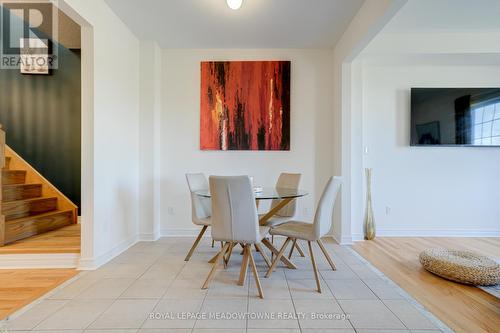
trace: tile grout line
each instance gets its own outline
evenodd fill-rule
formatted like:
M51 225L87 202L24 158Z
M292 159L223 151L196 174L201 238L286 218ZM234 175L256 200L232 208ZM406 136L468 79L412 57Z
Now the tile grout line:
M393 309L390 309L376 293L364 282L362 278L357 272L353 270L354 273L358 276L360 281L374 294L377 299L378 300L383 303L384 306L392 313L407 330L411 330L410 329L392 310Z
M181 268L169 284L165 291L162 295L157 301L153 307L151 311L155 312L154 311L155 309L162 300L164 295L166 294L173 283L177 278L182 270L183 270L187 263L188 262L184 262ZM149 269L161 259L163 255L165 255L168 251L168 247L157 260L153 263L139 276L140 277L136 279L136 281L140 279ZM141 330L148 318L146 317L142 322L137 331ZM126 290L120 295L121 296Z
M417 309L417 310L440 330L446 333L454 333L448 326L429 311L408 293L398 285L379 270L367 260L349 246L346 246L347 249L370 269L375 273L383 280L393 287L400 295Z
M325 280L325 283L327 287L330 291L335 301L339 306L342 312L346 315L347 315L347 313L339 302L339 300L338 300L330 287L330 286ZM356 328L354 326L350 319L347 319L352 329L356 332L358 332ZM349 266L342 258L339 258L342 262L344 265Z
M377 300L381 301L388 310L396 317L407 330L410 330L410 328L397 316L383 301L366 283L360 275L355 271L351 269L354 273L359 279L374 295L377 299ZM349 268L351 267L348 264Z
M203 299L200 305L199 311L200 313L203 308L203 304L204 305L206 300L208 296L208 289L207 287L207 291L203 298ZM196 325L198 322L198 318L194 321L193 326L191 330L191 333L193 333L195 329ZM216 252L216 254L217 254L223 250L221 248L221 250ZM216 265L218 265L218 262L215 262ZM216 274L218 272L213 272ZM217 267L216 266L216 271L217 271ZM224 260L223 257L222 260ZM214 277L215 279L215 276Z
M247 314L249 313L250 294L250 282L248 280L251 280L247 278L248 285L247 296ZM245 332L247 333L249 328L248 329L249 323L249 321L248 316L247 316L245 326ZM249 264L249 262L246 263ZM241 271L241 268L240 269Z
M293 307L296 315L297 315L297 309L296 308L294 299L290 289L288 278L286 274L286 272L283 272L288 289L289 295L290 293L290 298L292 302ZM299 329L300 332L302 333L302 327L300 323L300 321L297 316L297 321Z
M135 282L142 276L144 275L147 270L153 266L156 262L160 260L161 256L160 257L155 260L157 261L152 262L144 271L144 272L134 279L134 282L133 282L126 288L124 290L117 298L113 300L107 308L88 325L85 327L83 331L88 330L101 316L115 304L131 285ZM146 317L137 330L138 331L142 326L147 319ZM160 297L156 303L153 308L153 311L161 299ZM162 255L166 253L167 251L166 249L162 254ZM104 279L103 277L101 280ZM141 253L140 250L139 253ZM146 299L149 300L151 299ZM136 328L131 328L134 329Z

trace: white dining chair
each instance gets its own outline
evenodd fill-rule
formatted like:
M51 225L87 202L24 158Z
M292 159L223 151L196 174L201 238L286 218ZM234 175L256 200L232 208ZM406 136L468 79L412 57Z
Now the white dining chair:
M297 200L293 200L280 210L272 217L265 224L273 228L287 222L293 220L296 214L297 208ZM278 179L276 184L276 188L280 188L298 190L301 178L301 173L281 173ZM299 253L303 258L305 256L303 251L299 244L295 241L291 249L288 257L291 258L294 248L298 248L297 249ZM277 206L282 200L277 199L273 199L271 203L271 209ZM272 243L274 243L274 237L272 237Z
M292 220L296 213L297 207L297 200L293 200L281 209L272 217L266 222L266 226L274 227ZM301 173L281 173L277 180L276 187L277 188L289 189L298 190L299 185L301 177ZM275 208L282 200L277 199L273 199L271 203L271 209Z
M298 239L307 241L313 269L317 286L317 291L321 293L321 285L312 246L312 242L316 242L326 258L332 269L337 270L332 260L322 242L320 238L324 236L331 230L333 211L337 194L341 186L342 181L340 177L331 177L328 182L319 201L313 223L297 221L291 221L280 225L270 230L271 235L278 235L286 237L285 242L273 262L266 275L267 278L271 275L289 243Z
M259 226L259 222L254 193L249 176L210 176L209 180L212 199L212 227L211 231L213 240L223 242L223 247L216 257L212 267L201 289L206 289L211 281L214 277L220 260L224 263L226 253L230 256L230 251L235 244L243 244L244 251L238 284L244 285L246 277L248 264L250 265L254 276L260 298L264 297L252 252L252 245L254 245L264 257L267 257L260 246L261 240L266 237L269 231L270 227L266 226Z
M211 199L199 196L195 192L209 189L208 181L203 173L190 173L185 175L191 195L192 217L192 221L195 225L202 226L202 228L195 241L188 253L184 261L189 261L208 227L211 225Z

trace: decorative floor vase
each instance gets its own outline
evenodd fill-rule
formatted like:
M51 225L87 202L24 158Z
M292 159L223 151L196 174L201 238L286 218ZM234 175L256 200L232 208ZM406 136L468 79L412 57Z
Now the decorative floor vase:
M366 208L364 222L364 234L365 234L364 238L367 240L371 240L375 238L375 224L373 211L372 204L371 190L371 186L372 168L366 168L365 171L367 184L366 203Z

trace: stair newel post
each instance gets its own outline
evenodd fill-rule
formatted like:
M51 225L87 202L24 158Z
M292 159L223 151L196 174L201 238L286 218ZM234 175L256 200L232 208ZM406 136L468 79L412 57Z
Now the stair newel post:
M5 218L3 214L2 213L2 187L2 177L0 177L0 246L4 246L5 242ZM5 163L5 132L4 132L2 124L0 124L0 170L4 169Z

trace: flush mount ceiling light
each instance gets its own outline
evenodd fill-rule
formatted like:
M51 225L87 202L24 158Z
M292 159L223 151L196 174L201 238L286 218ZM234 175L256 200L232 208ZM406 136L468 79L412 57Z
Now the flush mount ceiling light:
M226 0L228 7L234 10L238 10L242 5L243 0Z

